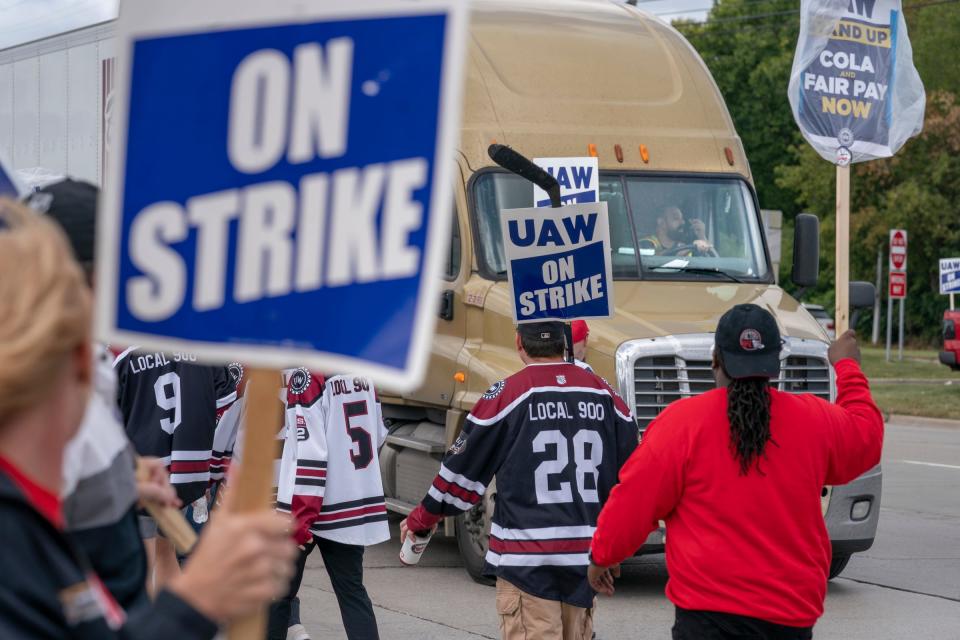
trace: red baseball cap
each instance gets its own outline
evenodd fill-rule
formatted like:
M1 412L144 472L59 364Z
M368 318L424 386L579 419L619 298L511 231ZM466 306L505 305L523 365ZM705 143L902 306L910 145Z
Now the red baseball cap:
M575 320L571 322L572 339L575 344L586 340L589 334L589 328L587 324L584 320Z

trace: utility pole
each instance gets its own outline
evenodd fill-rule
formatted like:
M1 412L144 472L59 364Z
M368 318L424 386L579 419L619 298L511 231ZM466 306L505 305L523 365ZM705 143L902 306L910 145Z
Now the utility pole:
M878 343L880 334L880 322L882 293L882 274L883 248L879 247L877 254L876 283L876 294L873 315L872 344L875 345Z

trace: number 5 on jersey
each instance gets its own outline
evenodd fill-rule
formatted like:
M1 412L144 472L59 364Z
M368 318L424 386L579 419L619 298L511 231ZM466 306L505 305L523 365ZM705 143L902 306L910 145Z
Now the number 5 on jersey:
M360 426L354 426L352 421L360 422L363 416L368 416L368 408L366 399L361 401L349 402L343 404L346 430L353 443L350 453L351 462L357 470L364 469L370 464L374 456L373 445L370 432Z

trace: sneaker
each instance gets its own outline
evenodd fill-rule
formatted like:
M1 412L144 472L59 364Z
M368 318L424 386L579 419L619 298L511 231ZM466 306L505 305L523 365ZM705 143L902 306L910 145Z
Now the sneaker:
M287 640L311 640L310 636L302 624L295 624L288 627Z

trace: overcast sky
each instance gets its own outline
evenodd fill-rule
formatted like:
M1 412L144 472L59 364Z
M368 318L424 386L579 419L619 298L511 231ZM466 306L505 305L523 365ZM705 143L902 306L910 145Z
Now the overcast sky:
M117 14L117 0L0 0L0 49L84 27L115 18Z
M116 17L118 0L0 0L0 49L99 23ZM714 0L637 0L637 6L652 13L659 15L668 21L679 18L703 19Z

